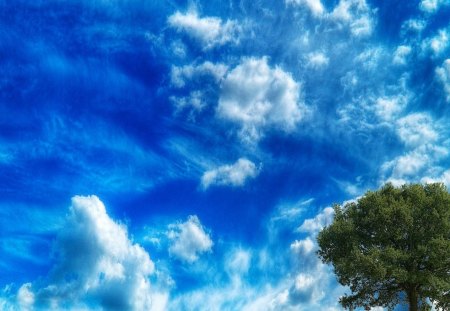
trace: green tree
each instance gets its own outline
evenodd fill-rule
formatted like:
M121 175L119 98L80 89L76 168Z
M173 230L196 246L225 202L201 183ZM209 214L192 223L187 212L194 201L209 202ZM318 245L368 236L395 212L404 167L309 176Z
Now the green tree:
M318 254L324 263L331 263L341 285L349 286L351 293L341 297L340 302L343 307L351 310L358 307L369 308L379 306L392 310L400 303L407 303L410 311L431 310L431 301L440 310L450 310L450 195L443 183L425 184L411 184L395 187L391 184L387 184L377 191L370 191L355 202L343 206L335 205L335 214L333 222L319 233L318 238L319 249Z

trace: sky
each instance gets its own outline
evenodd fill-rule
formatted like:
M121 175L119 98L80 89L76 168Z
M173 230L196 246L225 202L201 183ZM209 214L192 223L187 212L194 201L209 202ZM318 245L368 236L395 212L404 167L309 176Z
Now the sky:
M416 182L442 182L450 187L450 0L383 1L379 0L248 0L208 1L100 0L0 1L0 309L7 310L341 310L337 300L349 290L339 285L330 266L323 265L316 256L318 232L333 220L333 203L343 204L391 181L394 185Z

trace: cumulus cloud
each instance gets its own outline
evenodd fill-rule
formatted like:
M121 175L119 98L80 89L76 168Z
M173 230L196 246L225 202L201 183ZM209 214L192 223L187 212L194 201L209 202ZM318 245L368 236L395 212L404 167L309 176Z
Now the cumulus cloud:
M348 26L352 34L356 37L363 37L367 36L371 34L373 30L373 23L372 12L369 6L365 0L341 0L338 4L333 10L330 15L331 19Z
M288 207L286 211L282 211L280 207L275 214L276 221L270 220L268 224L269 234L273 231L279 232L278 238L267 242L262 249L254 248L250 250L240 247L232 246L225 254L223 259L218 266L223 267L227 276L221 281L206 285L193 291L175 296L170 305L177 310L187 309L204 310L236 310L253 311L260 310L283 311L306 310L338 310L338 299L343 293L343 288L332 282L334 278L331 270L319 260L315 253L317 247L316 236L319 229L330 220L330 208L325 209L313 218L305 220L307 224L302 225L302 227L311 227L310 223L315 223L314 228L309 232L303 231L308 235L303 239L294 241L289 245L280 247L281 235L285 238L286 231L294 231L297 225L290 222L280 221L280 215L290 215L292 208ZM273 230L274 224L283 227L278 230ZM214 275L218 275L222 273L219 269Z
M209 17L199 18L197 11L190 11L184 14L180 12L176 12L168 18L168 24L178 31L187 33L188 35L202 44L203 49L207 50L216 46L220 46L231 42L238 43L241 32L241 26L236 21L228 20L224 23L220 18L214 17Z
M327 207L317 215L313 218L304 220L302 224L298 229L299 231L308 233L312 235L316 234L324 227L332 222L334 215L334 209L331 207Z
M320 0L285 0L286 5L293 5L304 6L308 8L314 16L319 16L323 15L324 11L324 7Z
M211 251L213 244L209 234L205 230L197 216L189 216L186 222L181 223L171 224L167 235L170 244L169 249L169 254L178 259L188 263L193 263L199 259L200 255Z
M449 43L449 35L447 31L448 30L442 29L438 31L438 33L434 36L429 38L423 41L422 45L422 49L426 51L428 50L432 52L434 56L438 56L442 54L448 47Z
M318 52L314 53L310 53L308 56L308 65L315 69L317 69L322 68L327 66L329 62L329 59L324 53Z
M446 59L441 67L436 68L436 75L438 79L442 83L444 91L446 96L446 100L450 103L450 59Z
M306 304L313 305L327 305L327 303L322 301L325 297L325 291L332 295L334 290L339 290L339 287L326 289L325 284L329 283L331 274L327 266L321 263L315 254L318 247L316 240L317 235L321 229L332 222L334 215L334 210L330 206L324 209L313 218L305 219L297 230L308 234L306 238L292 242L290 248L295 264L291 273L295 276L289 281L290 285L287 291L286 307L291 306L297 306ZM336 306L328 306L331 308Z
M400 95L401 96L386 97L382 97L377 99L375 103L375 112L379 118L387 121L398 118L399 114L403 111L407 103L407 97Z
M259 174L259 170L255 164L251 161L245 158L241 158L233 164L229 165L223 165L213 169L206 171L203 175L201 179L202 188L206 189L213 185L239 186L243 186L249 178L254 178Z
M422 0L419 5L419 8L423 11L430 13L433 13L437 11L442 5L447 4L448 4L448 1L446 0Z
M385 179L381 182L389 181L396 185L400 185L409 182L417 182L429 180L445 180L445 176L438 177L439 172L443 172L438 163L448 156L448 141L443 140L444 136L442 130L442 126L431 116L425 113L411 113L397 120L396 125L397 134L400 139L405 145L406 151L393 159L384 163L381 167L381 172Z
M19 289L17 295L17 300L20 310L28 311L26 310L32 310L35 300L35 296L31 289L32 284L30 283L24 283Z
M412 49L410 46L402 45L398 47L394 53L393 59L393 63L399 65L406 65L408 59L407 59L410 54L412 50Z
M184 87L186 83L194 79L201 77L212 77L216 82L220 81L228 70L228 66L220 63L217 64L207 61L203 63L198 65L172 66L171 73L171 84L175 87L180 88Z
M262 58L246 58L236 67L228 73L222 83L219 101L217 109L217 114L220 118L228 120L241 127L240 137L245 141L252 142L258 141L263 135L265 131L271 128L281 129L287 132L294 130L297 124L303 117L308 110L300 98L300 84L295 81L290 74L277 67L273 68L269 67L266 56Z
M413 113L401 118L397 122L397 132L401 140L408 146L417 146L421 144L433 142L438 138L438 134L433 127L433 121L432 117L427 114L423 113Z
M205 94L199 90L195 90L190 92L188 96L176 97L178 96L172 96L169 98L176 109L176 113L177 113L186 109L190 110L189 119L194 120L195 118L195 112L199 112L203 110L206 105L205 98Z
M440 174L440 176L435 177L431 177L425 176L427 177L422 178L421 182L428 183L434 183L439 182L444 183L449 189L450 187L450 169L448 169Z
M103 204L96 196L77 196L72 198L72 207L64 225L60 230L55 244L56 264L46 285L33 284L27 283L20 288L17 297L21 305L32 305L42 308L61 309L98 308L113 310L158 310L152 300L152 292L150 288L149 276L154 272L154 264L145 249L129 240L126 228L109 217Z

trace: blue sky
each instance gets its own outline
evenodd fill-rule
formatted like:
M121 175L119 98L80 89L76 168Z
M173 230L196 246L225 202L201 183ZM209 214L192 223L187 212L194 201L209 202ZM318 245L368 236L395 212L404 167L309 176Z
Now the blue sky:
M13 310L340 310L337 300L347 290L337 284L330 267L322 265L316 257L316 234L333 219L331 204L351 200L389 181L395 184L441 181L450 187L450 2L446 0L388 1L352 0L203 1L102 1L20 1L0 1L0 309Z

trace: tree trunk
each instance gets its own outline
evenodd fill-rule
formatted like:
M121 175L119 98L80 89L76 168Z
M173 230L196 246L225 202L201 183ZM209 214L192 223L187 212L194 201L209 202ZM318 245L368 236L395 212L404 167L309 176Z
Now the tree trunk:
M417 290L415 286L411 286L407 293L409 305L409 311L418 311L418 295Z

